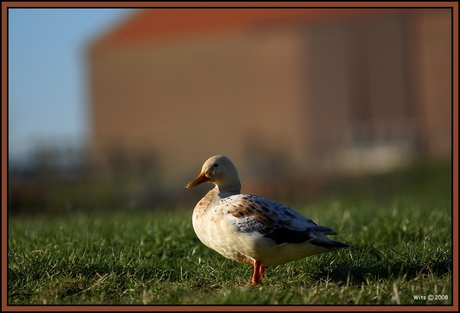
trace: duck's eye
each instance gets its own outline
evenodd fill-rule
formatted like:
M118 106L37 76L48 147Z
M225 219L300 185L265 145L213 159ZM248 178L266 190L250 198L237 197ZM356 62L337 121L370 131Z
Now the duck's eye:
M216 163L214 164L213 165L214 168L218 167L218 164Z

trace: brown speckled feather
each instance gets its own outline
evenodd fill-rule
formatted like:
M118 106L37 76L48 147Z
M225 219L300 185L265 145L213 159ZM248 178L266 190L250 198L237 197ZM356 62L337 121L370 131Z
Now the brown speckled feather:
M290 243L299 243L316 239L315 232L320 232L332 235L336 234L330 227L319 226L311 220L300 214L291 208L254 194L242 194L231 196L220 200L224 205L228 204L226 213L233 217L232 221L238 228L240 232L247 233L252 233L257 232L263 235L263 237L273 239L277 244Z

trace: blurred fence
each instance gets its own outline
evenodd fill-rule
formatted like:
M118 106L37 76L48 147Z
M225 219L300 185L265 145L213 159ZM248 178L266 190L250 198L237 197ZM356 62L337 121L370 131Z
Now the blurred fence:
M53 215L77 211L88 212L108 212L118 209L191 209L211 186L202 186L189 190L184 189L184 185L196 176L184 177L173 186L165 184L163 178L167 173L162 172L161 161L154 155L131 159L127 156L118 155L109 168L101 168L92 163L89 151L71 150L64 151L48 147L39 149L32 154L28 162L19 163L10 159L8 182L8 211L9 215L28 214L48 214ZM289 166L289 160L284 159L278 154L267 151L264 160L251 160L258 165L242 178L243 192L257 193L284 202L307 202L328 195L340 193L353 193L365 191L377 197L391 198L393 193L406 191L419 188L427 196L436 190L445 189L449 193L451 181L451 160L432 161L420 160L388 173L371 173L356 175L350 172L346 175L328 175L307 177ZM418 187L421 183L428 185L429 189Z

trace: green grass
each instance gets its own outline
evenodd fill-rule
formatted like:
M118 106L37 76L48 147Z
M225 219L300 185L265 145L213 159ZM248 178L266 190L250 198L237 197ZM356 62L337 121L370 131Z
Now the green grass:
M8 255L8 304L227 304L424 304L452 305L452 223L449 185L451 179L447 176L424 180L417 178L410 187L404 189L406 173L383 178L387 183L374 194L364 191L351 194L346 190L305 205L292 206L321 225L328 225L339 233L334 239L351 243L352 249L323 254L267 269L265 281L259 286L247 289L252 273L252 267L228 260L201 244L194 233L191 223L192 209L167 213L157 212L118 210L112 213L88 214L74 213L55 217L43 216L15 216L9 218ZM431 295L446 295L447 300L415 300L415 296ZM424 187L433 183L433 189Z

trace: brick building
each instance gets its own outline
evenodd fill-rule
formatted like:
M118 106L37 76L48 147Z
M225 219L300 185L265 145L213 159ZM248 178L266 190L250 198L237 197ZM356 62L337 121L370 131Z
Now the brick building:
M206 158L215 154L227 154L243 174L267 173L274 175L283 170L302 174L384 170L419 157L449 157L451 152L452 50L452 11L447 9L144 9L136 12L91 43L88 51L91 127L91 148L98 164L118 169L129 164L142 171L158 165L166 174L163 183L170 184L184 183L195 175Z

